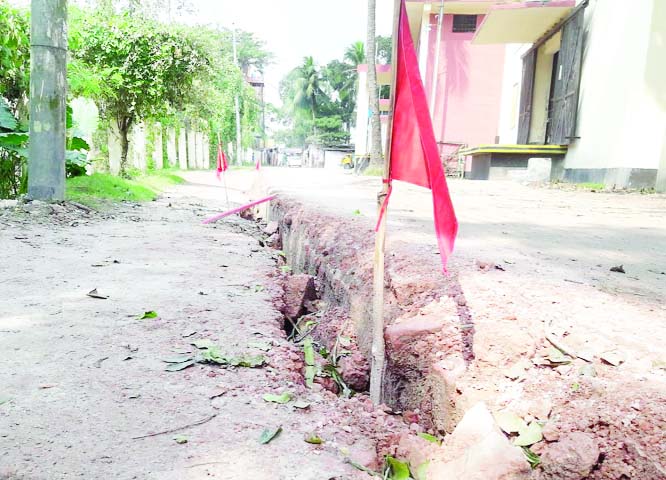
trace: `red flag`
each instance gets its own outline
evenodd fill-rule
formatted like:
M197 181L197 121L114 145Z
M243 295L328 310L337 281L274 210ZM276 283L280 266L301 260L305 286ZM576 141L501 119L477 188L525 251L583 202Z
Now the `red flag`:
M220 174L228 169L228 166L226 156L222 148L221 144L218 144L217 163L217 171L216 175L219 181L220 179Z
M443 266L445 270L447 261L453 249L458 227L457 221L451 200L442 163L438 151L416 54L411 34L404 0L402 0L398 37L395 95L391 143L391 159L389 179L389 194L386 198L380 216L384 214L390 193L392 179L400 180L431 189L433 198L435 228Z

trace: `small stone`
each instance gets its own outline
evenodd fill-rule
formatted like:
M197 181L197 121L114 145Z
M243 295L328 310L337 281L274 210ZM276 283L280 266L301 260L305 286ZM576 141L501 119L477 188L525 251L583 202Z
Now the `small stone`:
M366 391L369 385L370 373L370 367L368 362L364 355L359 352L355 352L351 355L344 356L339 362L339 372L346 384L355 391Z
M364 440L362 439L345 449L343 449L343 454L355 462L363 466L372 470L378 470L380 466L377 456L377 451L373 442L369 440Z
M553 408L553 403L550 399L544 398L542 399L531 403L528 409L529 413L533 415L537 419L543 421L547 420Z
M544 439L548 442L554 442L560 439L560 433L555 424L551 421L546 423L542 430L542 434Z
M541 456L542 480L578 480L587 478L598 461L600 453L597 443L591 435L581 432L573 432L561 436L558 441L548 444Z
M422 428L418 423L411 423L409 429L410 427L410 431L411 431L418 434L419 432L420 434L423 430L423 426Z

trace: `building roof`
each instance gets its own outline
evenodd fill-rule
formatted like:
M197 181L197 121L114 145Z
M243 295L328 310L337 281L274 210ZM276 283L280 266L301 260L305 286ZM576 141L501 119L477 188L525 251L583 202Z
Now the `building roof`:
M507 4L501 4L493 5L488 11L472 42L474 44L501 44L512 43L529 44L537 42L541 37L570 13L575 6L575 0L552 0L547 2L539 1L518 2Z

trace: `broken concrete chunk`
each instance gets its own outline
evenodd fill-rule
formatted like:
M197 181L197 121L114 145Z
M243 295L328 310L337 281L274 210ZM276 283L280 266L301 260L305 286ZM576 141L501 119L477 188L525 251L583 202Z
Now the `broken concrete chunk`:
M275 233L271 235L266 239L266 245L272 248L281 248L282 244L281 243L281 238L279 234Z
M270 221L272 222L268 222L267 226L263 229L264 233L270 236L278 232L279 226L277 221Z
M452 434L446 439L439 452L438 456L432 460L426 475L426 480L453 479L480 480L519 480L531 478L531 470L520 448L514 447L499 429L489 411L483 403L479 403L467 412Z
M370 367L368 362L364 355L359 352L355 352L351 355L342 357L339 361L339 371L345 383L351 388L356 391L365 391L369 386L369 377Z
M526 480L531 478L531 469L520 449L512 446L503 435L493 431L479 442L468 449L465 454L450 462L442 463L435 460L429 465L426 475L426 480L456 479L475 480Z
M482 441L486 437L493 433L499 434L504 438L498 425L484 403L479 403L467 411L462 419L458 424L451 435L447 436L443 446L445 451L444 458L447 462L461 455L464 455L466 450Z
M282 313L291 319L295 319L305 313L305 303L315 300L317 296L314 279L312 276L305 274L297 274L287 277L284 290L284 307Z
M444 323L441 317L437 315L417 315L394 324L387 327L385 331L386 342L395 348L399 348L404 344L416 338L421 337L439 332L443 328Z
M541 457L542 479L547 480L579 480L588 477L598 460L600 452L597 443L591 435L581 432L573 432L561 436L558 441L548 444L543 450Z

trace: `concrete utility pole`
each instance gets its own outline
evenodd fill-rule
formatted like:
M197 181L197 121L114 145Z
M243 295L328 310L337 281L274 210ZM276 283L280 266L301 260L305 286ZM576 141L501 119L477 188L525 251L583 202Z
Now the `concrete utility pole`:
M236 161L238 165L242 165L242 153L241 130L241 124L239 102L239 95L237 94L234 99L235 103L236 129ZM240 68L238 62L237 49L236 30L235 23L232 26L232 34L233 54L234 64Z
M67 84L66 73L67 51L67 0L31 0L31 67L30 90L30 134L28 194L29 198L40 200L63 200L65 191L66 100Z

